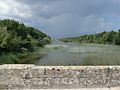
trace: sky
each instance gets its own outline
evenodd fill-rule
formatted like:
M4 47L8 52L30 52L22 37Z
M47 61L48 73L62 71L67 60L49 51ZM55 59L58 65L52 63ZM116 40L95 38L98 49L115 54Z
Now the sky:
M24 23L29 26L33 26L48 34L49 35L54 38L58 38L69 37L78 36L86 34L93 34L98 33L103 31L107 31L116 30L120 29L120 0L0 0L0 19L4 19L8 18L17 20Z

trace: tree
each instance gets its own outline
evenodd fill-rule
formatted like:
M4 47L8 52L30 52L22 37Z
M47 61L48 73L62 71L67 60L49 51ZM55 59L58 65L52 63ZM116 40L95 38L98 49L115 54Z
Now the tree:
M92 43L105 44L111 44L120 45L120 30L117 31L119 32L114 31L106 32L106 31L96 34L87 35L83 35L78 37L69 38L59 39L62 41L68 42L72 42L77 41L81 43Z
M120 45L120 30L118 30L118 32L115 36L114 41L116 45Z
M19 23L18 21L6 19L4 20L0 20L0 50L1 52L14 51L18 51L22 49L20 48L25 48L29 50L33 50L33 48L37 46L42 47L46 45L48 43L50 43L51 39L49 36L44 33L33 27L28 27L23 24L24 23Z
M0 49L6 51L4 52L9 51L13 51L21 49L20 48L20 44L24 43L23 42L21 39L21 37L17 37L15 33L9 33L6 31L2 31L2 33L0 33Z

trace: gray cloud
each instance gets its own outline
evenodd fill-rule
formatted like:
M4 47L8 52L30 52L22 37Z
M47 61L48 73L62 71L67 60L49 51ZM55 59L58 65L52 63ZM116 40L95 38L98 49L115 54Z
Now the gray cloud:
M98 32L112 30L120 28L120 26L118 22L119 19L120 21L120 9L119 11L120 5L120 0L1 0L0 3L0 17L3 18L9 17L17 19L26 23L27 24L29 24L35 26L35 27L43 29L43 31L49 34L54 37L58 37L73 36L84 34L96 33Z

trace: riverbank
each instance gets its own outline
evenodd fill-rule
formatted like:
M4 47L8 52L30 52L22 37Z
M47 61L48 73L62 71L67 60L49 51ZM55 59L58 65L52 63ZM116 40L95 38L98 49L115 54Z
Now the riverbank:
M42 48L37 47L34 51L25 51L19 52L7 53L3 53L0 57L0 64L31 64L35 62L37 60L38 60L44 56L45 55L40 53L40 52Z

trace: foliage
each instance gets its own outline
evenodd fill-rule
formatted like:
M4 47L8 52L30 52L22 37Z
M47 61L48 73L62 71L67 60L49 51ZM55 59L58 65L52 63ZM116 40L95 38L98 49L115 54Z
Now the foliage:
M66 42L73 42L86 43L91 43L104 44L111 44L120 45L120 30L116 31L105 32L107 31L96 34L90 35L85 35L77 37L67 38L60 39L61 41Z
M18 21L7 19L3 19L5 20L0 20L0 53L2 54L4 52L15 52L20 51L24 49L25 51L25 49L29 50L33 50L33 47L39 46L37 47L43 47L47 44L50 43L51 39L51 38L44 33L35 28L31 27L28 27L23 24L24 23L19 23Z
M39 51L35 50L37 51L31 52L26 52L28 51L20 52L14 52L6 53L2 53L0 56L0 64L31 64L43 57L44 56L40 54Z

